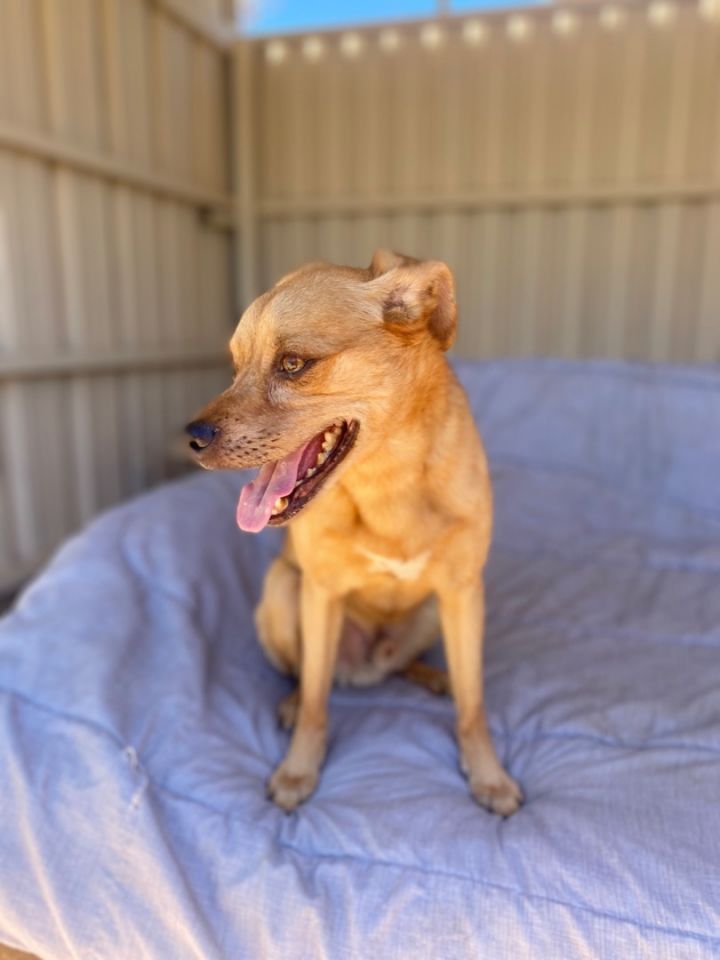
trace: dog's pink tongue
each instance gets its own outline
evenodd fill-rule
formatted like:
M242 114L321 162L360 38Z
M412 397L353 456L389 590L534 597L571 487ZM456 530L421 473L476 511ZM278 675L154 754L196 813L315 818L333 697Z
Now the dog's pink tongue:
M260 470L256 478L242 488L238 502L236 518L238 526L243 530L249 532L258 532L266 526L270 518L276 500L289 494L295 486L300 461L305 448L301 446L298 450L278 461L266 464Z

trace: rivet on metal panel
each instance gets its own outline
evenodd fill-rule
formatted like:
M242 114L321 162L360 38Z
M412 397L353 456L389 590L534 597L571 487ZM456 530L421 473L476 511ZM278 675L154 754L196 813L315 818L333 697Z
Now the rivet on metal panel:
M288 53L287 47L285 43L279 40L272 40L265 47L265 57L268 62L274 64L279 64L286 60Z
M378 42L381 49L386 52L392 52L398 49L401 44L401 38L399 32L393 28L388 28L381 31L378 38Z
M353 32L342 34L340 41L340 47L342 54L349 58L355 58L361 54L365 44L364 39L360 34Z
M487 39L489 31L487 27L482 21L476 19L472 19L464 22L462 29L462 35L465 42L472 46L477 46L483 44Z
M444 33L440 26L434 23L424 24L420 31L420 43L425 47L429 49L436 49L441 46L444 40Z
M654 26L663 27L670 25L675 18L677 11L675 5L667 0L654 0L648 8L648 19Z
M569 36L577 31L579 23L577 16L569 10L558 10L553 14L551 22L553 30L558 34L562 36Z
M309 36L304 41L302 47L302 51L305 58L311 62L315 62L319 60L324 56L325 50L325 45L322 39L317 36Z
M529 38L533 28L532 22L528 17L518 14L510 17L507 22L506 29L509 38L516 42L522 42Z

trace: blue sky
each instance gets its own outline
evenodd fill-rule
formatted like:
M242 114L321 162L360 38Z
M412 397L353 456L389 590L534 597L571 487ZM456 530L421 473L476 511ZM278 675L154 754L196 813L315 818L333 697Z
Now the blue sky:
M250 9L255 11L251 16L246 26L248 32L254 34L265 34L393 20L433 16L438 10L436 0L341 0L254 0L250 0ZM528 0L494 0L483 3L476 0L450 0L450 12L455 13L504 8L521 5L528 5Z

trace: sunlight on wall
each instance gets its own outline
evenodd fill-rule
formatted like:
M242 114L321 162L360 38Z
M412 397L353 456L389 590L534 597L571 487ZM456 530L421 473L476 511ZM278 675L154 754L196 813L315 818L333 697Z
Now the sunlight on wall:
M482 11L476 10L477 16L442 22L433 22L417 25L400 25L382 29L377 35L376 44L384 52L391 53L399 49L414 31L421 46L429 50L439 49L445 42L447 29L455 29L458 24L464 41L468 46L480 46L487 41L493 27L488 19L482 20ZM302 39L300 48L304 58L312 62L320 61L328 53L328 43L337 43L342 54L349 59L359 58L374 41L370 36L352 30L326 38L311 34ZM504 22L504 31L509 39L516 43L523 43L531 39L534 30L533 13L520 12L514 13L510 9ZM677 4L672 0L655 0L647 7L647 20L658 29L671 29L677 18ZM553 32L568 39L577 33L580 25L579 11L560 7L553 12L550 20ZM627 20L621 3L609 3L600 7L596 14L598 22L606 31L619 30ZM282 38L269 39L265 46L265 57L269 63L280 64L286 60L292 49L292 37ZM720 0L696 0L700 16L708 22L720 22ZM487 13L512 5L500 3L484 8ZM332 27L332 22L307 24L307 28ZM498 20L493 17L493 25L497 27ZM280 27L277 32L283 32L286 27Z

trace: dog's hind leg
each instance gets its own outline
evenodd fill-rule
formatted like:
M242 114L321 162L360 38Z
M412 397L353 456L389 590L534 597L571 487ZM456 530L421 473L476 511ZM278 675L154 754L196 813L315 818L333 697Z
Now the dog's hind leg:
M269 568L264 581L262 596L255 613L255 622L260 642L269 660L281 672L293 675L298 675L300 647L300 622L299 605L301 574L297 568L281 555L275 559Z

